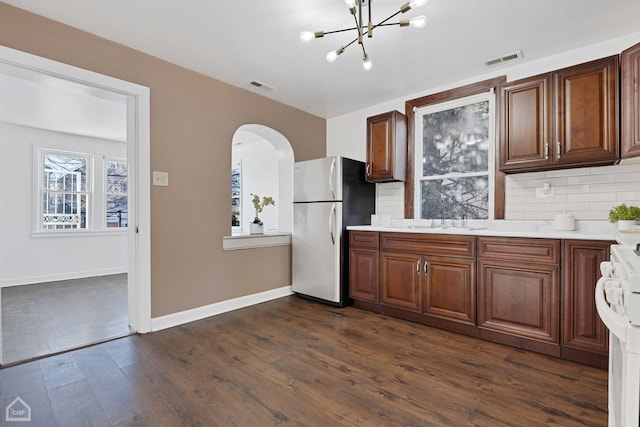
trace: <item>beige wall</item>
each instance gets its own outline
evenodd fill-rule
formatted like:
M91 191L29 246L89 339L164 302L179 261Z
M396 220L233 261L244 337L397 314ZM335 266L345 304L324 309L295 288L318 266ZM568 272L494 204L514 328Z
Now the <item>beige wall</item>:
M222 252L222 237L229 234L229 219L231 139L236 129L243 124L261 124L272 128L283 134L292 144L296 161L324 157L326 133L325 120L98 37L7 5L0 2L0 45L23 51L149 87L151 92L151 169L170 172L170 186L151 188L151 260L152 318L237 297L285 286L291 283L289 246Z

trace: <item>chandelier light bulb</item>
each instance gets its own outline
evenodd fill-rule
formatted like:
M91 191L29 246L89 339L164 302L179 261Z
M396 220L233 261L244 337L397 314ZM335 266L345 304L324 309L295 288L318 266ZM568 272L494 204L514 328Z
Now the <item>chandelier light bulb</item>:
M409 2L409 6L413 9L422 6L427 3L427 0L410 0Z
M405 13L410 10L421 6L427 3L427 0L410 0L410 1L406 3L400 7L400 12Z
M367 54L365 54L363 58L363 63L362 65L364 70L367 71L371 70L372 68L372 63Z
M315 36L314 32L308 31L302 31L300 34L300 40L305 43L309 42L310 41L315 38Z
M333 51L328 52L326 56L326 60L331 63L331 62L335 61L335 60L338 56L344 52L344 47L339 47L339 48Z
M349 9L355 8L355 0L344 0L346 4Z
M427 20L426 16L422 15L418 16L410 19L409 24L411 26L417 28L423 28L426 26Z

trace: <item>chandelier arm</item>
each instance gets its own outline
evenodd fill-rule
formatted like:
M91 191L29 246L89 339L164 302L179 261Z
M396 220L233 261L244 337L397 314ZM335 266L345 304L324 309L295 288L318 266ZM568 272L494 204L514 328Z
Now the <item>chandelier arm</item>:
M374 27L374 28L378 27L391 26L395 26L400 25L400 22L395 22L397 23L389 23L379 24Z
M353 16L354 20L358 34L358 40L360 44L363 36L361 22L361 17L362 13L361 8L362 7L360 4L360 10L359 14L360 16L360 20L357 19L354 13Z
M357 27L353 27L351 28L347 28L338 30L328 31L324 32L324 35L332 34L337 33L349 31L355 30L359 29Z
M343 49L346 49L347 48L358 40L358 38L357 38L353 40L344 46Z
M385 23L399 14L403 12L399 11L398 11L387 18L381 21L377 24L372 27L375 28L379 26L384 26Z

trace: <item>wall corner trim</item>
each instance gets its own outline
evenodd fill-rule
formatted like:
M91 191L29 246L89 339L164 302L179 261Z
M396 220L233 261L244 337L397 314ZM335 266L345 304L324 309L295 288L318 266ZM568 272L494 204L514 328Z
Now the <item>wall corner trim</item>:
M179 312L151 319L151 332L158 331L172 327L213 316L279 298L294 294L290 285L258 293L223 301L200 307Z

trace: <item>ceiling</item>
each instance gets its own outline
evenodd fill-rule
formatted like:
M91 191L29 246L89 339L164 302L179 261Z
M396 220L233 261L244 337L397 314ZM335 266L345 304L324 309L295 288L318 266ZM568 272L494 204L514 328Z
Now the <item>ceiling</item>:
M10 64L0 62L0 122L24 126L123 142L127 142L127 96L103 89L74 82Z
M247 0L243 1L197 0L179 1L171 0L3 0L8 3L136 49L324 118L331 118L373 105L495 71L484 64L486 60L522 50L521 63L640 31L640 0L430 0L425 6L405 13L406 18L424 14L429 20L423 29L390 27L376 29L373 38L364 42L373 64L371 72L362 69L362 54L357 44L350 47L332 64L325 60L326 53L353 40L355 32L334 34L303 44L298 37L301 30L334 30L353 26L353 20L343 0ZM398 10L403 0L371 0L374 24ZM258 89L248 84L254 79L271 86L272 90Z

